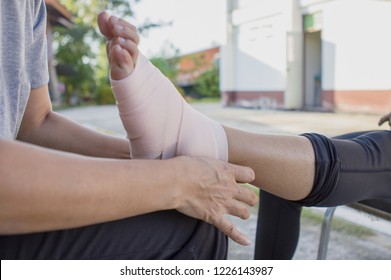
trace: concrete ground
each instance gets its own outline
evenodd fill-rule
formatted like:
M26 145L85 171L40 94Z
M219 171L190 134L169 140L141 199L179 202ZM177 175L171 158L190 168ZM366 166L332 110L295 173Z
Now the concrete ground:
M305 132L316 132L331 136L356 131L378 129L377 122L381 115L334 113L325 113L290 111L266 111L249 109L229 108L224 108L218 103L195 103L193 107L210 117L226 125L244 130L260 133L291 134L295 135ZM391 259L391 222L384 222L346 207L339 207L335 215L349 226L353 222L363 225L370 230L371 234L363 236L353 233L348 234L342 230L334 229L331 234L327 259ZM97 106L95 107L86 107L62 110L61 113L84 125L107 132L121 135L125 135L115 106ZM320 232L320 223L305 217L302 220L300 240L294 259L316 259ZM244 221L234 218L235 224L253 240L252 246L243 247L230 242L229 259L253 259L254 241L256 228L257 210L253 208L250 220ZM323 209L308 209L312 212L321 217Z

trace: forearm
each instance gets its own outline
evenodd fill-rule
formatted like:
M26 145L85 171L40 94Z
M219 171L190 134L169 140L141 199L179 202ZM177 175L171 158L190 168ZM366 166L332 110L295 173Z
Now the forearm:
M38 145L49 148L90 156L112 158L130 158L130 153L129 144L127 140L107 135L84 127L52 111L48 90L46 85L32 90L27 104L17 138L22 141Z
M251 167L255 173L255 179L253 184L268 192L289 200L298 200L307 196L312 189L315 172L315 158L313 148L309 140L304 137L296 136L290 136L259 134L250 133L230 128L225 127L228 141L229 153L229 162Z
M114 220L160 210L172 209L175 192L172 188L174 179L174 169L168 161L146 161L99 159L49 150L17 142L0 140L0 234L25 233L70 228Z
M30 129L26 135L20 134L18 139L23 141L45 147L89 156L111 158L130 158L130 150L129 143L127 139L104 134L99 132L82 126L54 112L49 111L44 119L34 127Z

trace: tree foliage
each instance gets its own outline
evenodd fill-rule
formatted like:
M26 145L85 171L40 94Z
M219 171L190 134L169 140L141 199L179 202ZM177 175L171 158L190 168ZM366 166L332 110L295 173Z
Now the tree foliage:
M68 0L62 0L61 3L73 14L74 27L71 29L66 29L59 27L54 28L53 38L55 51L56 64L72 70L65 75L60 75L59 79L67 86L63 98L64 103L76 103L84 101L96 101L97 97L102 97L102 91L107 93L108 78L108 65L105 50L105 42L104 38L100 33L97 26L97 15L103 10L107 10L119 17L128 18L132 16L132 11L127 0L86 0L82 1ZM103 100L109 100L114 103L114 99L103 98Z
M163 46L163 48L160 55L150 59L151 63L161 71L174 85L181 94L184 95L183 89L178 85L177 81L177 77L179 73L178 62L179 64L179 50L171 44L167 46Z
M177 66L178 64L178 60L177 58L173 58L169 59L162 57L155 57L150 60L152 64L158 68L161 72L173 82L175 82L177 76L179 71Z
M177 79L176 79L179 73L178 66L177 68L178 62L178 58L174 57L174 58L169 59L162 57L155 57L150 60L152 64L158 68L173 84L182 95L184 95L184 91L183 90L177 83Z
M212 68L207 71L203 73L197 78L195 87L198 94L203 98L218 97L220 96L219 81L219 70L217 66L213 66Z

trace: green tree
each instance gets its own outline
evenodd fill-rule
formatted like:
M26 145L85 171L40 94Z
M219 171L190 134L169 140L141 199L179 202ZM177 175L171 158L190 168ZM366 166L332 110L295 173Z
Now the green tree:
M177 84L177 80L176 79L178 75L179 72L177 67L178 61L178 59L176 58L167 59L162 57L155 57L150 60L152 64L158 68L173 84L176 88L181 94L182 95L184 95L184 92L182 88Z
M177 67L178 59L174 58L172 59L168 59L161 57L155 57L150 60L152 64L158 68L161 72L173 82L175 82L176 78L178 74L178 69Z
M71 30L60 28L54 28L53 38L55 49L56 64L65 66L73 71L68 71L67 75L60 75L59 79L66 85L66 91L63 99L66 104L90 101L107 102L111 103L115 101L111 96L107 97L108 91L108 67L105 49L105 41L103 37L99 32L97 26L97 16L101 10L108 10L119 17L128 18L133 15L127 0L86 0L82 1L66 0L60 1L74 16L74 26Z
M179 64L179 50L176 48L171 44L169 46L165 46L162 50L162 51L161 55L150 59L151 63L159 69L174 85L181 94L184 95L184 92L182 88L178 85L177 81L177 77L179 73L178 62Z
M218 97L220 96L219 81L219 70L217 66L213 66L211 69L203 73L197 78L195 87L198 94L203 98Z

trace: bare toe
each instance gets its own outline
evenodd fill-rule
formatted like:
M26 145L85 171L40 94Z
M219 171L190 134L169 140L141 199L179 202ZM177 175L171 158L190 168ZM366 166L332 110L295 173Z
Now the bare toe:
M132 58L128 52L120 46L116 45L112 47L110 54L110 69L111 79L116 80L120 80L131 74L134 68L134 66Z

